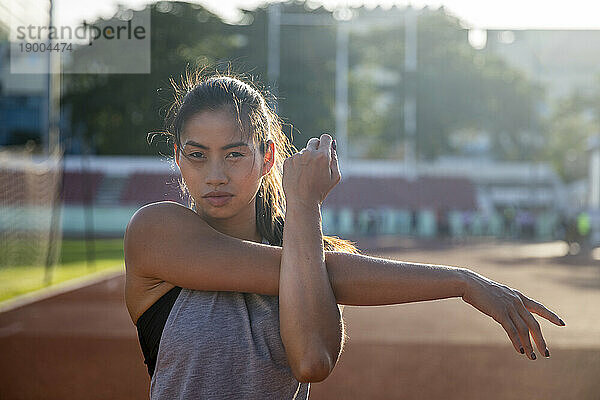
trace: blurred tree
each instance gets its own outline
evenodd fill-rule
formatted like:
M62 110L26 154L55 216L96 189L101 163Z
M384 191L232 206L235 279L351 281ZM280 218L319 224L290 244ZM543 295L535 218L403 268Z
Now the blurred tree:
M552 110L546 121L545 138L546 144L536 157L540 160L550 162L561 178L566 182L570 182L587 177L588 155L586 151L588 140L593 134L598 134L600 123L600 74L595 86L585 92L575 91L565 98L556 101L553 105Z
M400 22L396 27L376 26L372 29L359 31L351 36L351 114L349 126L351 142L364 149L365 157L402 157L404 134L403 104L406 88L415 87L417 100L417 151L421 159L433 159L438 156L457 152L450 139L452 132L467 130L490 134L492 155L499 159L528 160L541 144L541 125L536 107L544 95L543 90L527 80L524 75L513 69L494 54L472 48L467 39L467 31L456 18L447 14L443 8L435 10L425 9L420 12L417 31L417 51L418 63L416 75L411 77L404 70L405 35L403 21L404 10L367 10L357 9L358 19L381 16L390 17L396 14Z

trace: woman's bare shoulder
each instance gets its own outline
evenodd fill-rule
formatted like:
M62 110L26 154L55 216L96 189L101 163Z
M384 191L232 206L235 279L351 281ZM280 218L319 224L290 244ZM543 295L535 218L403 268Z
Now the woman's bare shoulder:
M156 222L156 220L160 220L183 216L189 217L190 216L198 216L193 210L179 203L172 201L160 201L145 205L138 209L133 215L130 220L129 224L145 222Z
M204 222L199 215L189 208L174 201L161 201L145 205L137 210L130 219L125 232L125 240L127 241L128 236L134 238L134 242L147 239L149 235L159 234L164 237L165 233L175 233L181 230L178 228L184 228L191 224L198 225Z
M139 260L147 259L150 254L161 250L168 252L176 246L186 234L202 235L202 225L206 224L194 211L178 203L171 201L162 201L149 204L140 208L134 213L126 227L124 238L124 250L126 269L141 275L147 275L143 272L149 267L148 263L140 263Z

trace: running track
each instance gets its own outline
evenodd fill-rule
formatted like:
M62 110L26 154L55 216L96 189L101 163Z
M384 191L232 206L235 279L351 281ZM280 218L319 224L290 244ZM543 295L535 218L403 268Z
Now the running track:
M346 307L344 314L350 339L332 375L323 382L311 385L311 400L336 399L600 399L600 262L549 256L551 248L499 243L404 249L370 250L369 254L415 262L465 266L490 278L518 289L556 311L567 323L567 327L559 327L537 316L552 356L546 360L534 346L538 360L532 361L515 352L506 334L499 324L458 298L381 307ZM121 274L108 280L11 310L0 313L0 399L148 399L149 381L135 331L126 310L123 298L124 276Z

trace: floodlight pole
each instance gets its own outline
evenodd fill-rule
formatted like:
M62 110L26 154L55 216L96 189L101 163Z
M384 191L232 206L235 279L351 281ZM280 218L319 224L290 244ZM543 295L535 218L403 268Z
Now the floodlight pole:
M42 143L42 149L43 153L49 156L51 152L50 147L50 134L51 130L50 123L51 91L52 86L51 81L51 68L52 64L51 59L51 51L48 51L46 61L46 90L45 97L42 102L41 122L42 130L40 134ZM53 0L48 0L48 27L52 26L53 22ZM46 43L49 47L51 44L51 40L49 36Z
M417 123L416 83L417 59L417 12L412 8L407 8L405 14L405 52L404 65L405 69L404 84L405 89L404 98L404 122L405 144L404 160L406 173L410 180L417 177L416 137Z
M49 132L49 153L55 155L61 151L60 146L60 135L61 101L61 83L62 79L61 66L61 57L60 52L49 51L50 61L51 61L49 75L49 89L50 93L49 100L49 112L48 116L49 120L48 124Z
M61 235L60 231L61 221L62 189L64 174L64 161L62 151L60 147L60 112L61 90L61 65L60 52L52 52L52 39L49 34L47 43L49 47L47 65L47 93L43 115L45 132L42 132L43 142L43 151L49 159L54 161L54 168L59 169L56 173L56 190L52 199L51 218L44 272L44 282L47 286L52 282L54 264L60 255L60 251ZM53 26L54 5L53 0L49 0L49 28Z
M348 89L349 61L348 63L349 51L348 45L349 39L349 28L347 22L338 22L336 25L336 73L335 96L335 129L336 143L339 151L337 151L339 166L344 165L349 157L348 138Z
M272 92L278 94L277 88L280 71L280 30L282 25L293 26L336 26L336 59L335 114L335 137L337 145L338 160L340 167L345 163L348 153L347 125L348 113L348 47L349 27L347 22L336 21L329 16L294 13L281 13L281 4L272 2L267 9L268 21L268 77ZM278 103L275 99L274 109L278 110Z
M51 50L47 52L47 73L46 90L47 90L43 113L44 122L43 125L45 129L42 134L43 140L43 150L48 156L56 154L59 150L60 136L59 138L60 109L61 78L60 53ZM53 0L49 0L48 27L53 26L54 20L54 4ZM53 45L53 39L49 36L46 44L51 49Z
M280 3L274 3L269 5L267 12L268 19L267 46L268 46L267 53L267 74L272 94L274 95L272 107L278 113L278 103L277 99L278 95L278 88L280 69L280 34L281 18Z

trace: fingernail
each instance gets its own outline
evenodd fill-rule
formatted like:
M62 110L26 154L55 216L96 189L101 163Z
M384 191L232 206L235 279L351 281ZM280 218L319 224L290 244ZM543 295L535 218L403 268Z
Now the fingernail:
M566 325L564 321L563 320L559 318L559 320L562 326L565 326Z
M534 361L536 358L536 356L534 352L531 353L531 357Z
M524 350L521 346L520 350L521 354L524 354Z
M546 347L545 352L545 356L548 357L550 356L549 351Z
M336 150L336 140L334 139L332 143L332 146L333 150Z

